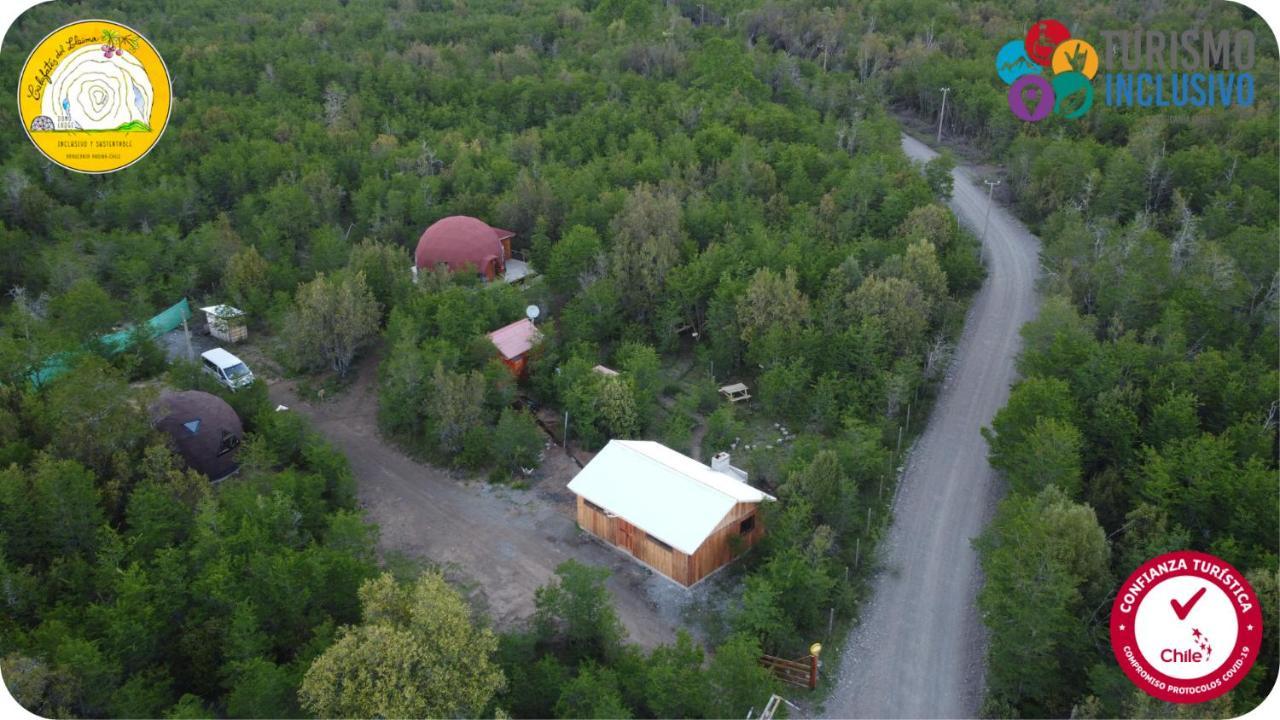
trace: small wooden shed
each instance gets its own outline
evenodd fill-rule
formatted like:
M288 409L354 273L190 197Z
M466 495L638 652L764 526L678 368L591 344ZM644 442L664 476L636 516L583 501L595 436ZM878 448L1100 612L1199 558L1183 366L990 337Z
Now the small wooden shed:
M219 304L200 308L206 315L208 329L211 335L228 343L235 343L247 339L247 326L245 313L240 309L224 304Z
M525 373L528 353L541 336L533 322L526 318L510 324L488 334L489 338L497 349L501 360L512 372L515 376L520 377Z
M731 465L728 453L716 454L710 467L653 441L611 440L567 486L576 495L578 526L681 585L690 587L733 560L736 554L755 544L765 532L757 513L759 504L775 498L749 485L746 473Z

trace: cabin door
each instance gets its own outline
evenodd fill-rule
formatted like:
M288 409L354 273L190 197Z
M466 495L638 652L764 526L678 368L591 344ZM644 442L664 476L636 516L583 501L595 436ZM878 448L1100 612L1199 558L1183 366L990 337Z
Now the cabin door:
M634 555L636 552L636 538L637 532L635 527L625 520L620 517L616 519L616 533L617 545Z

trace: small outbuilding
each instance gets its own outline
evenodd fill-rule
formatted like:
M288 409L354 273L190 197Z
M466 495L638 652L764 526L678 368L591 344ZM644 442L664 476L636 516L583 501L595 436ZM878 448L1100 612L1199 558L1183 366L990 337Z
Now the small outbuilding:
M454 215L438 220L426 229L421 236L415 251L415 270L433 270L441 265L453 273L468 270L482 274L488 281L506 274L512 257L511 241L516 234L512 231L493 227L481 220L470 216Z
M496 348L503 363L518 377L522 376L526 370L527 356L532 347L542 336L532 321L526 318L510 324L488 334L489 338Z
M731 465L728 453L716 454L710 467L653 441L611 440L567 486L577 497L577 521L581 528L683 586L690 587L733 560L735 556L755 544L765 532L757 511L761 503L776 499L747 483L747 473Z
M237 451L243 437L243 428L239 417L229 404L215 395L200 391L167 392L160 397L153 409L155 427L168 435L175 451L184 458L188 466L216 481L224 478L238 470Z
M224 304L219 304L200 308L206 314L207 327L211 336L229 343L236 343L247 338L247 326L245 313L240 309Z

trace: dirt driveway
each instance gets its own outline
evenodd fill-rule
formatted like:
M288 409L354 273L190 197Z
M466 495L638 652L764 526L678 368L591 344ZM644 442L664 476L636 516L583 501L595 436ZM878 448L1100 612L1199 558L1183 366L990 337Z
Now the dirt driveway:
M398 552L443 566L447 574L470 592L472 601L484 609L498 629L513 629L532 614L534 590L553 579L555 566L570 558L612 570L609 586L619 615L632 641L649 648L674 639L684 591L577 530L573 515L573 496L563 486L577 469L556 447L548 448L543 466L535 474L527 491L454 476L450 471L415 461L381 439L376 428L376 359L362 361L355 382L334 399L314 403L300 399L291 380L270 383L270 400L308 416L318 430L348 456L357 480L359 500L369 519L381 527L380 549Z

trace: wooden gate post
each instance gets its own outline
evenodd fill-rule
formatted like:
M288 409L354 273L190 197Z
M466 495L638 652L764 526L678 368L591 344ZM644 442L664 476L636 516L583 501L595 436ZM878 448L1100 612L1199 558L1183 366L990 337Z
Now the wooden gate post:
M818 660L822 647L820 643L813 643L810 648L810 669L808 686L810 690L816 689L818 677Z

